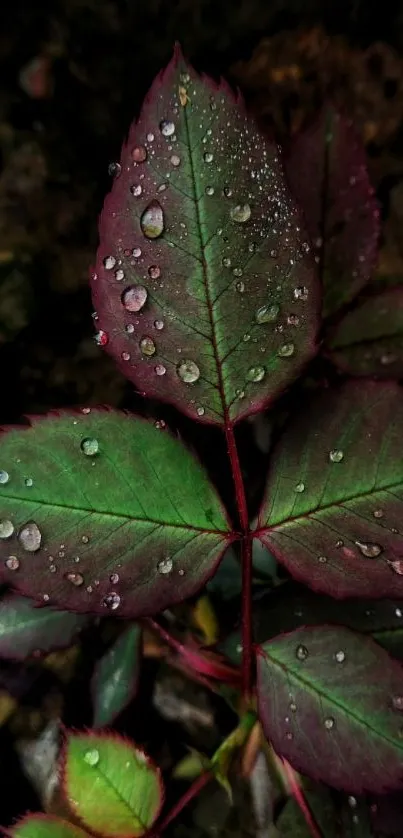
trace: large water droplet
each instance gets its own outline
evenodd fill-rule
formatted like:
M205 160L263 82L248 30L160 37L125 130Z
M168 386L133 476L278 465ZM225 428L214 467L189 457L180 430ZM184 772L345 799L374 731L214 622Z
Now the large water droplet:
M340 449L334 449L329 452L329 458L330 462L335 463L339 463L343 460L344 456L344 452Z
M136 163L140 163L144 162L147 158L147 151L145 147L143 146L140 146L133 148L131 154L132 154L132 158Z
M294 344L292 343L286 343L279 347L278 352L277 351L278 356L282 358L286 358L290 357L294 354L295 348Z
M309 652L306 646L302 645L299 645L296 650L296 655L297 659L301 661L305 661L308 657L309 656Z
M18 558L16 556L12 555L10 556L9 556L5 562L5 566L6 566L8 570L14 571L18 570L20 566L20 562Z
M254 366L249 369L246 374L247 380L251 382L260 382L264 378L266 371L264 366Z
M87 751L86 751L84 755L84 760L89 766L94 767L99 763L100 759L99 751L96 749L92 749Z
M171 558L170 557L166 557L165 559L160 561L158 564L157 568L159 573L163 575L169 574L172 571L173 567L173 562Z
M262 307L257 310L255 317L257 323L262 324L270 322L274 322L278 317L280 312L280 306L276 304L271 305L267 305Z
M122 294L121 299L123 305L127 311L134 312L140 311L145 305L148 295L147 289L141 285L133 285L124 290Z
M251 215L251 209L248 203L241 205L237 205L230 209L230 216L233 221L239 223L245 223L250 219Z
M115 267L116 263L116 259L114 256L110 255L106 257L105 257L103 261L104 266L106 270L111 270Z
M345 656L346 658L345 652L342 650L338 650L335 655L335 658L338 663L343 663L345 660Z
M99 451L99 441L95 438L85 438L81 441L80 445L82 452L87 456L92 457L96 455Z
M153 279L157 279L161 276L161 271L160 267L156 265L153 265L148 268L148 272L149 276Z
M28 521L21 529L18 534L18 539L23 549L29 552L35 552L40 549L42 537L39 527L34 521Z
M156 351L156 346L154 342L151 337L147 336L143 336L141 339L139 344L142 355L149 357L154 355Z
M12 536L14 530L14 526L12 522L8 519L0 520L0 539L6 539Z
M158 201L153 200L148 206L143 213L140 220L141 229L146 238L152 239L156 239L163 233L164 227L164 216L162 208Z
M379 556L383 551L383 547L376 543L368 542L362 542L357 540L355 543L358 548L363 556L367 558L375 558Z
M83 585L84 581L82 574L74 572L69 572L65 574L65 577L70 583L76 587L79 587Z
M199 379L200 375L200 370L196 363L192 360L187 359L180 362L177 366L177 373L181 380L189 384L195 383Z
M95 342L100 346L105 346L107 345L109 341L109 337L107 333L103 330L100 330L96 333L95 338Z
M5 485L9 480L9 476L8 472L4 470L0 470L0 485Z
M165 119L160 122L160 130L163 135L163 136L168 137L172 136L174 134L175 130L175 125L172 121Z
M115 610L119 607L121 600L119 594L115 592L111 592L111 593L106 595L103 599L102 604L110 610Z

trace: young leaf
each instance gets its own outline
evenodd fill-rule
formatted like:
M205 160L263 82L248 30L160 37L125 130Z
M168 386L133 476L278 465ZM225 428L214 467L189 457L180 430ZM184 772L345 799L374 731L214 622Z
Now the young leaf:
M336 391L326 391L294 419L282 437L273 456L265 496L259 518L258 536L297 579L320 591L340 598L349 596L402 598L403 594L403 538L402 534L403 500L403 465L401 440L403 421L403 392L393 383L351 382Z
M401 666L373 641L348 629L322 626L315 628L303 628L269 641L258 648L258 710L266 735L277 752L284 757L298 770L317 780L354 793L369 791L382 793L403 786L403 671Z
M35 814L27 816L20 821L7 833L12 838L86 838L89 834L80 828L62 819L41 814Z
M363 301L353 310L345 315L335 329L327 343L328 349L327 353L334 363L349 374L359 376L374 376L385 379L396 378L403 378L403 288L393 288Z
M135 616L156 612L193 594L211 573L231 538L223 506L201 467L179 441L147 421L114 411L98 410L84 413L64 413L34 420L30 429L11 429L0 436L0 519L3 536L0 540L0 577L23 593L51 604L81 612Z
M0 658L6 658L23 660L37 650L44 652L68 646L77 634L88 622L87 617L65 611L58 611L51 608L41 608L38 604L27 598L14 595L8 595L0 601Z
M197 75L176 49L173 60L155 81L145 101L138 122L133 124L122 152L118 176L105 203L100 225L100 244L92 284L93 302L98 314L98 340L116 360L125 376L150 396L167 400L197 420L221 424L235 421L258 410L288 384L314 352L319 303L316 273L300 215L289 193L276 145L262 136L228 86Z
M125 707L133 697L136 691L138 682L141 635L141 629L139 625L133 624L126 629L97 663L92 680L92 693L94 709L94 727L98 728L112 723L115 718Z
M379 210L369 181L365 163L365 152L353 129L351 122L330 108L325 106L317 120L293 141L285 161L286 170L292 190L305 214L308 231L315 246L324 286L324 313L330 314L352 299L370 278L376 259L379 228Z
M110 734L95 734L90 732L86 734L69 734L66 744L63 765L63 777L66 795L72 808L86 826L100 834L112 838L130 838L144 834L154 823L159 813L163 799L163 786L159 771L144 753L123 738Z

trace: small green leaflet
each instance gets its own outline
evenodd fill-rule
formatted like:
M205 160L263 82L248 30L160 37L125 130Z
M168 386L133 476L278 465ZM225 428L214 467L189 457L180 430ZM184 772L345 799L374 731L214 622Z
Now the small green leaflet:
M89 833L76 826L56 817L47 816L47 815L38 814L36 815L29 815L22 820L13 827L8 834L13 838L89 838Z
M138 682L140 657L141 629L137 623L127 627L97 663L91 683L94 711L94 720L93 724L96 728L111 724L116 716L120 713L134 696Z
M144 834L154 823L159 813L163 799L163 787L159 770L142 751L123 738L112 734L97 734L90 732L86 734L68 733L63 762L63 782L66 795L72 809L85 825L106 838L135 838Z
M30 599L14 595L9 595L0 600L0 658L6 658L23 660L34 652L40 651L45 653L55 649L66 647L72 642L75 636L88 622L88 617L70 612L41 607Z
M8 430L0 439L0 578L24 594L47 604L80 612L133 616L154 613L193 594L212 573L222 553L233 537L222 504L199 463L170 433L144 420L113 411L88 409L81 413L64 413L34 420L30 428Z

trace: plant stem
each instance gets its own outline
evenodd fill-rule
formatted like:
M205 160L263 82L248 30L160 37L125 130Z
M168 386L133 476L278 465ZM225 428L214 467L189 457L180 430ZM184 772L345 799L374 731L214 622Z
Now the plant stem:
M205 772L196 779L163 819L156 827L156 828L149 833L147 838L154 838L164 832L166 828L181 812L186 806L190 802L197 796L212 778L212 774L209 772Z
M228 454L234 483L240 525L242 532L241 550L242 572L242 688L244 701L248 703L252 690L252 600L252 545L249 527L249 518L244 484L234 432L233 425L227 422L225 427Z
M312 838L323 838L322 832L319 829L312 814L306 799L302 788L293 769L286 759L282 758L281 760L291 793L302 813Z

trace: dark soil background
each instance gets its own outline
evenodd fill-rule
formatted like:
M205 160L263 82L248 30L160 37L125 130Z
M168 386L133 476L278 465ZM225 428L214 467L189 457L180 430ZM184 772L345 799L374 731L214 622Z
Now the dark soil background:
M144 407L109 359L95 344L88 276L97 245L97 219L110 184L108 165L119 156L121 143L155 74L170 59L175 40L198 69L216 76L222 74L239 85L256 117L282 140L302 126L328 96L353 116L366 147L370 173L382 208L383 226L378 273L392 276L403 275L403 4L396 0L227 0L13 0L2 14L0 33L0 348L1 390L0 423L16 422L25 413L43 413L52 408L104 403L127 408ZM90 723L88 691L60 686L69 681L64 660L62 672L51 668L45 677L27 666L22 673L3 664L0 673L0 764L2 779L0 824L41 803L22 772L14 750L15 737L42 730L46 720L60 712L60 691L71 724ZM150 708L150 687L156 676L155 665L148 663L135 719L124 716L119 727L145 740L166 767L183 752L183 731ZM202 835L224 833L248 834L251 825L232 813L217 789L207 798L222 820L210 824L201 810L191 829ZM230 730L224 704L201 693L196 699L186 694L187 703L212 716L211 747ZM4 703L10 693L23 707L18 720L9 725L17 706ZM175 412L150 406L150 410L181 425ZM86 684L88 665L84 654L79 684ZM96 633L86 640L91 649L97 644ZM203 730L188 741L205 740ZM193 431L182 422L192 441ZM43 707L51 695L51 709ZM220 482L220 459L216 475Z

